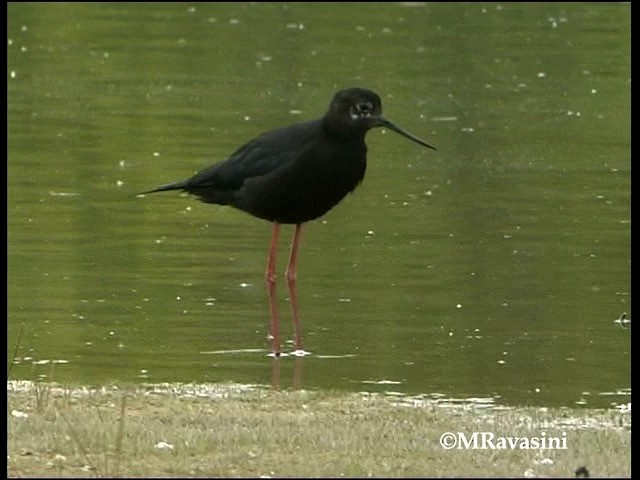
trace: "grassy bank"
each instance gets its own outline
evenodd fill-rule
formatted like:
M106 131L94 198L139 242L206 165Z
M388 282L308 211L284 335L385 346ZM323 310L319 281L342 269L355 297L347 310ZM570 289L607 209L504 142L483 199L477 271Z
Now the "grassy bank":
M573 476L576 468L586 465L592 476L630 476L630 413L600 410L548 409L535 408L491 410L468 404L447 408L426 401L400 405L397 399L376 395L299 391L273 391L240 386L173 385L123 388L82 388L24 382L8 382L8 474L13 477L40 476L345 476L484 476ZM496 436L482 449L444 449L439 440L445 432L463 432L469 440L474 432L488 432ZM531 438L567 438L565 449L499 449L499 437L508 437Z

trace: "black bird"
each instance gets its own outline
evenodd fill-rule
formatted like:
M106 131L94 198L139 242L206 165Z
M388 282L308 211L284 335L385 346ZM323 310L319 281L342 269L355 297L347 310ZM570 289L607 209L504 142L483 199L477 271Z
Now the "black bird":
M140 194L172 190L182 190L197 196L202 202L223 205L230 205L259 218L273 222L272 234L265 277L270 305L272 350L274 355L280 356L279 320L276 299L276 281L275 266L280 224L295 224L289 260L285 275L290 296L291 309L295 327L295 349L302 353L301 326L298 314L296 286L297 257L302 225L323 215L337 204L363 180L366 168L366 153L365 134L374 127L386 127L421 145L436 150L432 146L410 134L383 117L380 97L373 91L360 88L351 88L336 92L324 117L265 132L241 147L227 159L201 171L187 180L171 183Z

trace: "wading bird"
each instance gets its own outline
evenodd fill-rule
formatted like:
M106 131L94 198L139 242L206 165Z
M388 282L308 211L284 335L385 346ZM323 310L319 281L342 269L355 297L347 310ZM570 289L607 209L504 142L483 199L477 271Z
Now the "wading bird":
M237 150L227 159L201 171L188 179L165 185L138 195L171 190L182 190L194 195L206 203L232 206L259 218L272 222L273 226L265 276L270 306L272 354L280 356L279 319L276 294L276 253L281 224L295 224L288 265L285 272L295 330L295 349L302 353L302 336L296 291L297 261L303 223L321 217L356 188L365 176L367 148L364 135L375 127L385 127L421 145L436 150L432 146L405 131L382 116L381 99L375 92L360 88L351 88L335 93L326 113L320 118L269 131L248 142Z

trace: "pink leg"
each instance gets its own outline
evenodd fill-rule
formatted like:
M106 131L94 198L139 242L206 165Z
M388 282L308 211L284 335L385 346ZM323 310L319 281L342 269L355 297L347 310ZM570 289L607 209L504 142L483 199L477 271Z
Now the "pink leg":
M285 273L289 294L292 315L295 328L295 350L302 350L302 334L301 325L298 313L297 295L296 291L297 269L297 261L300 239L302 231L302 224L297 224L294 232L288 266Z
M276 273L275 273L280 224L274 222L273 226L265 277L266 285L269 298L271 325L272 351L276 356L280 355L279 320L278 315L278 309L276 291Z

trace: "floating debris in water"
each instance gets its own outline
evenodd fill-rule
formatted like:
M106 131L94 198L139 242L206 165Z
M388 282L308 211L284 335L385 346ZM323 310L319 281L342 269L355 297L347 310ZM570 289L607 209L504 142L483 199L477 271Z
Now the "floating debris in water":
M43 360L39 360L31 362L35 365L60 364L67 364L70 362L67 360L62 359L54 360L45 359ZM27 358L26 356L23 360L24 360L28 359Z
M373 381L375 380L365 380L360 383L364 383L367 384L388 385L393 385L402 384L402 382L400 381L386 380L382 379L384 380Z
M339 355L341 354L334 355L329 354L325 355L318 355L314 358L325 359L334 359L351 358L356 356L356 354L345 354Z
M291 355L299 357L308 356L306 355L311 355L311 352L306 351L301 349L298 349L291 352Z
M48 191L49 195L53 196L70 197L76 196L80 196L80 194L79 193L71 192L62 192Z
M627 319L626 316L626 312L625 312L621 314L621 316L616 320L613 322L619 324L621 328L625 329L628 328L624 325L630 325L631 323L631 318Z
M253 349L250 348L246 349L231 349L227 350L205 351L201 351L200 354L208 355L209 354L227 354L250 353L261 353L265 351L265 349Z
M615 409L622 413L631 413L631 402L629 402L627 403L619 404L615 405Z

